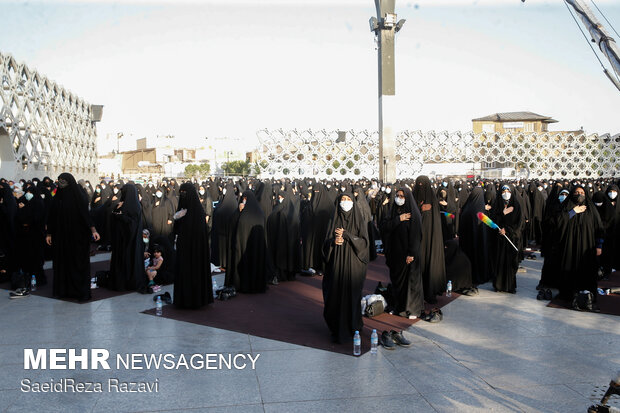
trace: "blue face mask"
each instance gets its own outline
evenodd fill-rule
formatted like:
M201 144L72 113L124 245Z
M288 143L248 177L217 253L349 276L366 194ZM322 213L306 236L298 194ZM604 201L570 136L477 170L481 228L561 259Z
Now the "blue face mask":
M442 183L443 187L447 187L448 185L448 183L446 182L444 182Z
M24 196L27 201L30 201L33 197L34 195L31 193L29 192L24 195Z
M563 203L566 198L566 195L560 195L558 198L561 203Z

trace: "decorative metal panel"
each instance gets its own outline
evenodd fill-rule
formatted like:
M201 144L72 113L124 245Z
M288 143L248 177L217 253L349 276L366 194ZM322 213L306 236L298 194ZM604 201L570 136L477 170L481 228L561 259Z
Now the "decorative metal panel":
M65 171L75 173L77 178L94 175L97 170L96 137L96 129L91 119L91 105L56 83L21 63L16 62L12 56L0 54L0 125L8 134L18 171L23 171L25 176L36 176L45 173L53 173Z
M575 133L558 132L534 133L483 133L402 131L397 135L396 158L398 178L409 178L418 176L424 164L435 163L479 163L483 168L510 167L528 170L530 178L614 177L620 174L620 135ZM280 176L301 177L309 176L342 178L377 177L379 165L378 156L378 133L366 131L316 131L308 130L302 131L261 130L257 133L261 146L259 150L259 165L264 176Z

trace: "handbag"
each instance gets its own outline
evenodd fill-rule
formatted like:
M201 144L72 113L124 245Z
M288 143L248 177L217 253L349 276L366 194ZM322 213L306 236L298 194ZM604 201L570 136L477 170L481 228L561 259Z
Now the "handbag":
M573 299L572 308L576 310L581 310L592 311L592 307L593 299L592 292L585 290L579 292L575 294Z

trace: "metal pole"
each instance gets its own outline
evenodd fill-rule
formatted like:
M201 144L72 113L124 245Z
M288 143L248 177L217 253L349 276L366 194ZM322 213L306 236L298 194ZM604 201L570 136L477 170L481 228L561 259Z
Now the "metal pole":
M377 35L378 55L378 99L379 163L379 180L392 183L396 180L395 137L393 125L395 90L394 38L396 33L404 25L404 20L397 22L394 11L395 5L395 0L375 0L377 17L370 20L371 29Z

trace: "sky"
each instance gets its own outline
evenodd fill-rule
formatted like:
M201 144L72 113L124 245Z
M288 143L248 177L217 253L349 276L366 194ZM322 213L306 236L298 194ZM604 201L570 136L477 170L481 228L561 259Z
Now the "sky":
M256 132L261 129L377 130L378 118L377 81L377 51L367 20L376 13L373 0L333 0L110 1L1 1L0 51L13 56L93 104L104 104L103 120L98 125L99 137L121 133L130 138L174 134L184 145L198 145L206 138L233 137L250 146L257 142ZM395 130L470 131L472 119L498 112L529 111L555 118L559 123L551 125L553 130L574 130L583 127L587 132L620 133L620 92L609 82L562 0L436 0L396 1L396 13L407 21L396 37L396 98L391 118ZM620 1L598 0L597 4L616 29L620 31ZM122 143L127 150L135 147L131 138Z

